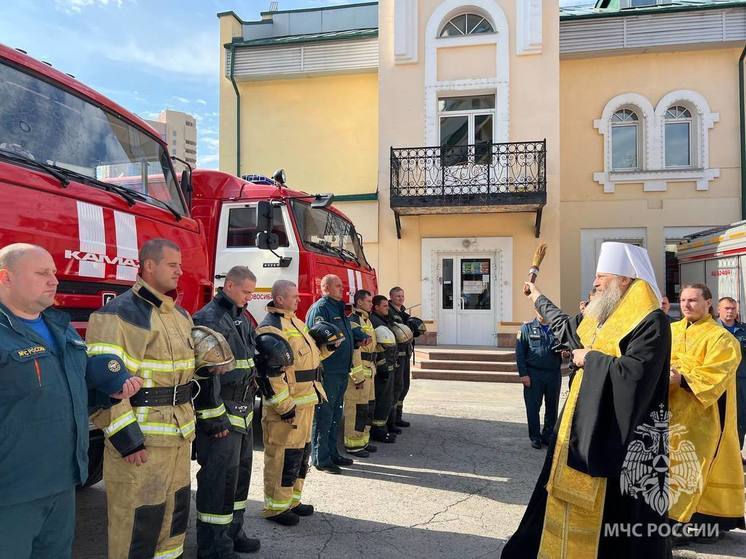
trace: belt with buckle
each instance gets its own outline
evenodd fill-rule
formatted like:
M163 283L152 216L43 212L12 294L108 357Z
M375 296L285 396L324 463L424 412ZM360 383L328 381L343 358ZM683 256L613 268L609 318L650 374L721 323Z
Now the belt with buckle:
M130 399L130 404L134 407L140 407L147 406L151 407L166 406L175 406L191 402L193 394L193 383L188 383L170 387L142 388L134 395Z

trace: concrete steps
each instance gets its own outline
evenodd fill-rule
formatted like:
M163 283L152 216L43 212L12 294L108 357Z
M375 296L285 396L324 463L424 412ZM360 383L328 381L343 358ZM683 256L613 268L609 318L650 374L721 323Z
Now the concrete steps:
M413 378L420 379L474 381L477 382L494 382L515 383L520 382L518 377L514 351L509 349L493 348L475 348L460 346L434 346L424 347L418 346L415 352L416 361L411 370Z

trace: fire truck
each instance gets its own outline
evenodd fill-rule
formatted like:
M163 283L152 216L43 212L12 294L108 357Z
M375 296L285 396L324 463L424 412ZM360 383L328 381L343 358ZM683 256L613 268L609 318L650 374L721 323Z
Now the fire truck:
M248 306L251 316L260 322L264 315L272 284L279 279L286 279L298 284L300 295L298 316L303 317L312 303L321 296L320 281L324 275L334 274L342 278L350 304L355 290L365 289L377 294L376 272L365 259L362 238L347 217L331 205L332 195L312 195L285 187L285 173L281 169L271 178L258 175L250 175L239 178L218 171L196 170L192 173L191 187L192 215L204 225L209 252L216 256L210 260L210 272L216 285L222 285L227 271L234 265L248 265L258 276L257 290Z
M249 307L255 320L261 320L273 281L283 278L296 282L302 294L301 316L319 293L320 278L329 272L341 276L351 296L360 287L376 291L376 275L362 252L362 240L349 220L331 205L331 197L311 195L284 187L284 172L272 178L251 175L242 179L216 171L186 170L178 178L164 141L140 118L64 73L19 51L0 45L0 246L25 241L43 246L53 255L60 283L54 305L70 314L74 325L83 335L90 313L129 288L137 277L139 247L150 238L164 237L174 241L181 247L184 273L178 286L176 300L191 313L207 303L231 266L242 263L254 270L259 279L257 295ZM103 439L101 431L91 430L89 485L101 478Z
M710 288L715 304L719 298L727 296L734 298L741 306L746 299L746 290L744 286L744 280L746 272L746 220L729 225L712 229L688 236L678 245L679 279L681 285L688 283L704 283Z

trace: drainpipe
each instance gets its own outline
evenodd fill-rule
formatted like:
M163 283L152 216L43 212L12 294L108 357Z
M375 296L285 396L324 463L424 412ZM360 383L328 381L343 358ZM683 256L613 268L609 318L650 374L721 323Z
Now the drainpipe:
M235 45L231 43L230 50L231 60L229 76L236 95L236 172L236 176L240 177L241 165L241 144L240 121L240 93L234 76L235 58ZM744 52L746 55L746 50Z
M738 61L738 112L740 119L739 133L741 142L741 219L746 219L746 140L743 135L746 134L746 116L744 113L744 96L743 73L743 61L746 56L746 46L744 46Z

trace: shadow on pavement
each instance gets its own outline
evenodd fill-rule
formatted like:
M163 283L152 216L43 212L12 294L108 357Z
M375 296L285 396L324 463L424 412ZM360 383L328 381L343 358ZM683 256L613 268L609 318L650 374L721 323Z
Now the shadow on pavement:
M261 539L262 551L249 557L265 558L316 557L327 559L339 558L374 557L378 559L426 558L431 559L473 559L497 557L504 543L501 539L429 529L419 525L399 526L318 512L311 517L305 518L297 527L285 528L259 518L260 502L250 501L245 523L247 534ZM76 537L73 549L74 559L103 559L107 558L106 539L106 507L103 483L78 493ZM194 490L184 559L196 558Z

